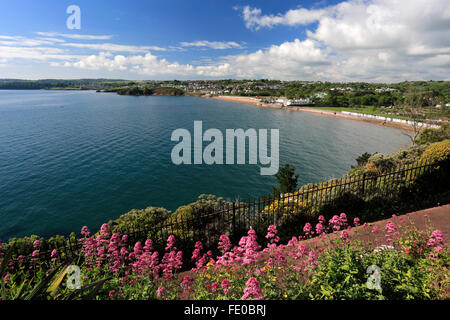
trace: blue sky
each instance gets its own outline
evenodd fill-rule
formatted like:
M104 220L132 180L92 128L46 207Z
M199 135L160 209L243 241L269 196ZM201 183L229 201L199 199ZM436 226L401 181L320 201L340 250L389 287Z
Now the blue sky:
M124 1L62 1L58 0L28 1L3 1L0 16L0 78L77 78L178 79L252 78L347 81L447 80L450 73L450 6L447 0L357 0L335 1L293 1L289 0L243 1L180 0ZM69 5L77 5L81 11L81 30L71 30L66 27L67 14L66 10Z

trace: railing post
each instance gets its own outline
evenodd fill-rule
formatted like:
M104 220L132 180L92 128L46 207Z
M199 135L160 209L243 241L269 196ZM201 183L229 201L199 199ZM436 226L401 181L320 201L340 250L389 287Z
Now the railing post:
M232 231L232 239L235 240L236 238L236 210L235 203L233 200L232 209Z
M366 172L363 173L362 186L362 198L366 197L365 196L365 184L366 176Z

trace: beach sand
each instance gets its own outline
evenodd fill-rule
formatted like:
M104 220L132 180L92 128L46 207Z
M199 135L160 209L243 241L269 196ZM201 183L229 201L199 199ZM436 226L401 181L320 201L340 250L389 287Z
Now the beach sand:
M404 130L413 131L412 125L410 125L394 122L372 119L363 118L344 114L340 112L336 112L327 110L323 110L311 108L295 106L283 106L276 104L268 104L260 102L258 99L254 98L243 97L229 96L214 96L213 99L225 100L238 102L249 103L253 104L259 107L277 109L289 111L293 111L308 112L330 116L349 119L354 120L362 121L375 124L403 129Z

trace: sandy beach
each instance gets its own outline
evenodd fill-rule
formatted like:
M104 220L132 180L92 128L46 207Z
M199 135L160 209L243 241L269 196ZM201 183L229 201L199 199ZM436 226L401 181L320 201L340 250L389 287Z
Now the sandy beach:
M374 119L363 118L345 114L340 113L342 112L337 112L306 107L292 106L283 106L276 104L268 104L260 102L257 98L246 97L228 96L214 96L213 99L225 100L238 102L245 103L250 103L263 108L270 108L291 111L307 112L336 117L344 118L354 120L362 121L375 124L403 129L404 130L413 131L413 127L410 125L399 123L380 120Z

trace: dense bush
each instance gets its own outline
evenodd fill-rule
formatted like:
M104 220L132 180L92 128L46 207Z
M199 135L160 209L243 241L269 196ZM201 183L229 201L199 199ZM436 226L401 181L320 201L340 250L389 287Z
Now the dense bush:
M134 209L125 214L121 215L118 219L113 220L108 223L113 233L114 232L123 233L127 233L134 229L134 230L138 229L147 228L163 221L170 216L171 212L163 208L155 207L148 207L144 209Z
M441 141L446 139L450 139L450 124L448 123L442 123L439 129L435 129L429 128L424 129L419 138L416 143L422 144L433 143Z
M443 161L450 158L450 139L447 139L442 141L434 143L427 147L421 156L421 160L427 162Z

